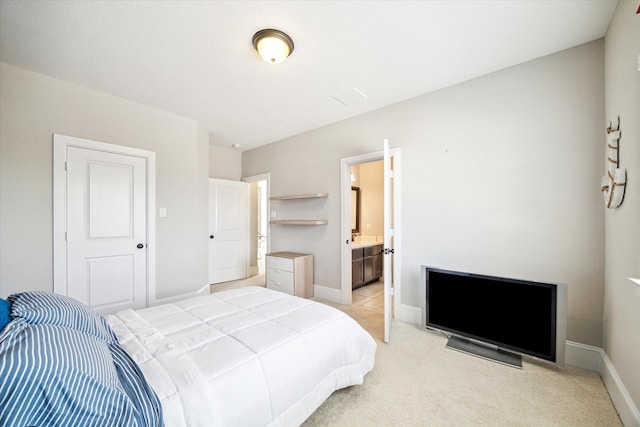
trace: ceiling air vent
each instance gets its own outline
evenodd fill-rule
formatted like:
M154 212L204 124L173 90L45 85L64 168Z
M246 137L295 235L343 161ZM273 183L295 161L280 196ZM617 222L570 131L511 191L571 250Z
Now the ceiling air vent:
M365 102L369 98L365 94L356 88L352 88L351 90L339 94L335 94L331 96L332 99L344 106L349 106L353 104Z

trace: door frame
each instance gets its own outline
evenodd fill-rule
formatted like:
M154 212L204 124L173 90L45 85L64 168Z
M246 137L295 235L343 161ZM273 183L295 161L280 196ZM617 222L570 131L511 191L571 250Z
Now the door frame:
M156 224L155 220L156 170L155 152L124 146L57 134L53 134L53 289L55 294L68 295L66 230L67 210L66 204L67 198L67 176L66 172L67 152L67 147L73 147L144 158L146 165L146 210L147 232L146 240L147 244L146 277L146 306L154 305L156 301Z
M383 160L384 152L380 151L340 159L341 184L341 304L350 305L352 301L351 277L352 273L351 262L351 166L359 164ZM393 186L393 216L394 244L395 252L392 259L393 265L394 305L393 310L396 316L399 312L401 303L401 259L402 255L401 246L401 173L400 148L392 148L390 152L394 167ZM386 248L389 242L384 242Z
M265 255L270 252L271 234L271 228L268 216L270 212L270 173L269 172L241 178L242 182L250 183L262 181L266 181L266 211L267 231L266 242ZM249 237L248 259L250 259L251 244ZM248 264L248 270L250 267ZM249 217L249 221L251 220Z

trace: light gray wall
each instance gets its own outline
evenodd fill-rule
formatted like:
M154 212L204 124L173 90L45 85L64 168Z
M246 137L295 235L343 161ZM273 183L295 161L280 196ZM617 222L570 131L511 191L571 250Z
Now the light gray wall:
M361 226L360 234L366 236L384 236L384 165L383 161L367 162L360 165ZM369 229L366 228L369 224Z
M231 180L236 181L240 181L242 177L242 170L241 166L242 158L242 154L237 151L220 147L214 145L210 145L209 150L209 163L210 167L209 172L209 177L213 178Z
M640 298L635 295L634 286L627 278L640 276L640 73L637 69L637 58L640 53L640 15L636 15L637 2L619 1L605 40L605 83L606 117L619 116L621 124L620 157L621 166L627 169L627 187L622 205L616 209L605 209L606 239L605 264L604 332L604 348L624 383L636 406L640 408ZM605 159L605 134L600 130L600 157ZM604 176L604 164L599 171Z
M402 249L402 303L419 307L419 268L421 264L516 278L569 283L568 339L600 347L602 341L604 222L599 183L602 160L602 131L604 123L603 44L600 40L423 96L243 153L243 176L271 172L271 195L280 195L327 191L329 199L302 204L279 205L276 209L309 212L329 220L329 225L309 227L271 226L271 249L307 252L314 254L315 284L335 288L340 288L340 158L381 151L383 138L402 150Z
M0 294L5 297L12 293L27 290L53 290L52 277L52 134L56 133L104 142L139 148L156 152L157 184L156 205L167 209L167 218L157 218L157 246L156 297L161 298L194 291L207 284L206 183L208 172L208 133L196 121L154 109L5 64L0 62Z

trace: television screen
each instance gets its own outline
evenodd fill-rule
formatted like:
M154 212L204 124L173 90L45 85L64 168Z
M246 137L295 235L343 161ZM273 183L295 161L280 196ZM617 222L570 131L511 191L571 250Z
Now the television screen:
M470 338L495 345L499 348L533 356L550 361L557 362L558 320L558 285L521 280L496 277L424 267L423 273L426 289L425 322L426 326L466 338Z

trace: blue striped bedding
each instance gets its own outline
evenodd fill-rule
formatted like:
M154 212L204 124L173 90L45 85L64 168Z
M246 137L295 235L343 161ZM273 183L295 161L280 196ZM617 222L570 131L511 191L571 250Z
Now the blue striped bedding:
M159 399L147 383L138 366L121 347L115 335L103 318L73 299L42 292L27 292L9 296L12 320L0 331L0 426L163 426L162 411Z

